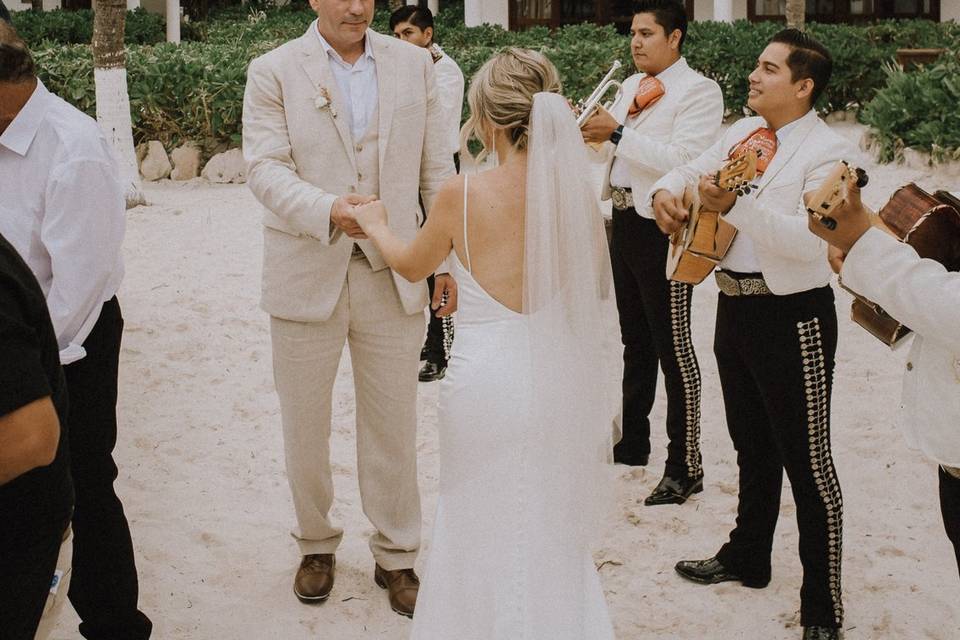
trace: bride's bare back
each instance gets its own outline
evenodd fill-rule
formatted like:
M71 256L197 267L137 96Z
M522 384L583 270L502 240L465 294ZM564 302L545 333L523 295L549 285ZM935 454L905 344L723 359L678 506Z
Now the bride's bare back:
M515 312L522 312L524 248L524 232L526 189L526 159L522 158L477 174L470 175L467 181L467 241L469 245L469 258L464 242L462 204L459 217L450 215L452 244L461 263L469 269L477 283L488 295ZM462 203L464 179L459 179L460 202Z

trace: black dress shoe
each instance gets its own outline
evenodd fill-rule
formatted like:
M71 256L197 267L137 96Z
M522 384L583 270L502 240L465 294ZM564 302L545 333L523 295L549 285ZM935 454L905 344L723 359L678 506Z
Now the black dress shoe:
M802 640L839 640L843 637L840 629L827 627L815 626L804 627Z
M615 463L631 466L647 466L649 458L649 454L642 454L634 453L619 443L613 447L613 459Z
M418 378L420 382L429 382L439 380L445 376L446 366L445 364L438 364L427 360L419 372Z
M676 572L687 580L701 584L715 584L727 581L739 581L745 586L752 588L763 588L769 584L769 578L763 579L746 579L726 569L714 556L708 559L692 561L680 561L675 566Z
M675 478L665 475L650 495L645 499L644 504L648 506L671 504L682 504L694 493L699 493L703 491L702 477L698 478Z

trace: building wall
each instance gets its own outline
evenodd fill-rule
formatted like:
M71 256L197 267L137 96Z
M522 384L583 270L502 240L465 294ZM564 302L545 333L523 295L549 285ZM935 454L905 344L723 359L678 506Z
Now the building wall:
M493 24L508 28L509 20L509 9L508 0L465 0L465 22L466 26L478 26L482 24Z
M695 0L693 20L714 20L714 5L716 0ZM743 19L747 19L747 0L732 0L732 13L734 20ZM731 2L731 0L726 0L727 2Z
M941 0L940 10L941 16L941 21L949 21L951 20L960 22L960 1L954 0Z
M29 10L33 6L29 3L19 3L14 0L3 0L6 7L12 12L14 11ZM43 0L43 9L47 11L58 9L62 6L60 0ZM140 0L127 0L127 6L128 10L132 10L141 6ZM163 0L160 0L162 6Z

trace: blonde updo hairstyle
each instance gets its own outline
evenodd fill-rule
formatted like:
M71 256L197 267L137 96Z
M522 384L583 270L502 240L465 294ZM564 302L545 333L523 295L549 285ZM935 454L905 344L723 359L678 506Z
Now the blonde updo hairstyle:
M468 141L474 137L484 146L475 160L482 161L491 150L487 147L493 139L494 130L501 129L506 131L513 147L519 150L525 149L528 141L531 111L535 94L541 92L561 93L561 84L557 68L540 52L511 46L487 61L473 77L468 93L469 116L461 130L461 148L466 151Z

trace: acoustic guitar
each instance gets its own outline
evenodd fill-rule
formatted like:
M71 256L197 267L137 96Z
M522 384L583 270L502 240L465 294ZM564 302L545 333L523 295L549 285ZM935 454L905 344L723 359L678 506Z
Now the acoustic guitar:
M870 215L874 225L914 248L919 257L936 260L949 271L960 271L960 200L945 191L938 191L931 195L912 182L897 190L877 214ZM912 331L889 314L879 305L844 286L841 280L840 285L854 296L851 311L851 319L889 347L895 346ZM846 197L846 184L853 178L852 171L844 162L844 173L838 167L823 188L812 198L808 211L812 216L831 219L835 229L836 221L828 216ZM820 196L829 193L825 199Z
M685 225L671 235L666 262L666 277L670 280L696 285L703 281L716 267L727 253L737 234L737 229L725 221L719 212L705 210L701 205L698 187L686 187L683 197L683 205L688 214ZM756 187L750 183L757 176L758 152L751 148L738 157L730 160L717 172L714 182L718 186L741 196L749 193Z

